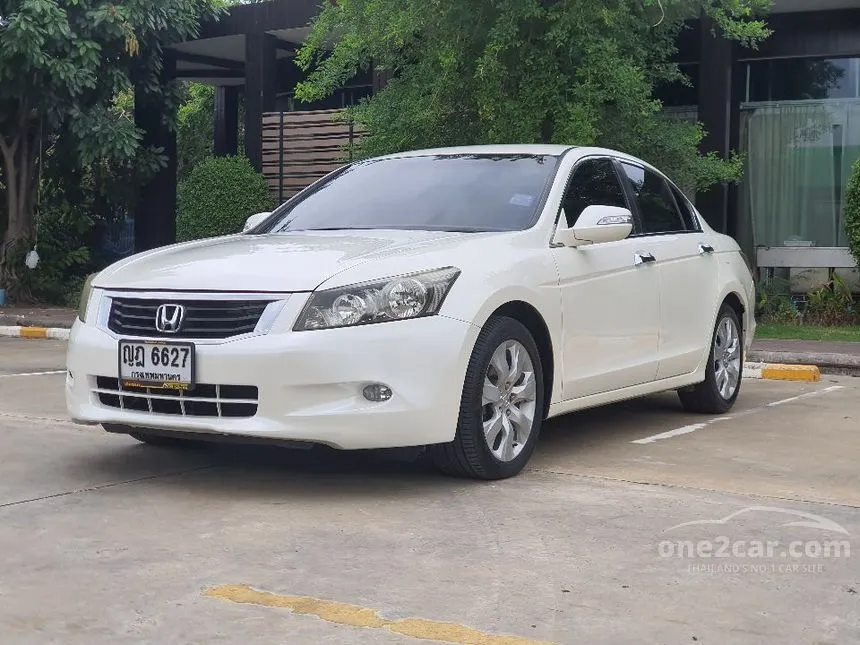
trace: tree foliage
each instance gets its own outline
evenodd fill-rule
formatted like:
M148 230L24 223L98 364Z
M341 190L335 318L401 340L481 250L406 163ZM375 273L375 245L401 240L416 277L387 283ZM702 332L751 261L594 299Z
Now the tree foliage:
M108 162L127 169L130 174L154 172L165 162L158 149L142 149L143 136L131 118L120 118L114 99L136 85L143 91L137 95L164 107L165 120L172 121L177 99L176 86L163 82L163 46L196 35L201 18L215 13L225 0L17 0L0 0L0 157L5 195L7 224L0 249L0 281L14 297L24 295L21 258L34 232L33 215L37 195L39 155L50 145L58 144L73 151L78 165Z
M658 85L684 79L672 62L676 40L686 21L706 12L726 36L752 47L769 33L761 17L771 0L445 0L342 0L325 4L296 60L310 75L296 90L297 98L309 102L324 98L357 73L372 67L393 76L384 90L352 109L354 118L370 131L362 146L365 157L413 148L465 144L545 142L612 147L632 153L663 167L683 185L702 187L718 182L736 180L741 175L741 160L698 155L698 145L705 134L699 124L665 118L653 92Z
M859 267L860 267L860 160L853 167L846 190L844 208L845 228L848 239L849 247Z
M195 166L205 159L213 155L214 141L214 131L213 118L215 102L215 86L199 83L189 82L184 84L183 100L178 109L177 126L178 176L181 181Z

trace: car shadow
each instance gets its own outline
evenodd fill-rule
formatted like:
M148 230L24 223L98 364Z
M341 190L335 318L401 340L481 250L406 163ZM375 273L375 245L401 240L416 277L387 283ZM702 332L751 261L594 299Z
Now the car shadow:
M419 498L434 490L457 490L482 484L476 481L446 477L435 470L427 460L414 455L385 451L339 451L321 446L306 450L254 445L240 446L213 444L189 449L160 447L125 442L120 445L94 453L76 455L68 464L69 469L91 481L139 483L160 490L180 490L188 494L235 500L258 500L276 503L299 499L353 498L359 500L380 500L390 498ZM122 437L107 437L113 442Z
M689 414L683 410L676 394L672 392L659 394L575 412L550 419L544 426L536 452L541 453L550 451L556 455L569 453L573 462L592 451L604 451L607 443L628 442L646 436L704 420L710 417Z
M258 498L284 501L297 494L303 498L350 497L365 499L411 496L420 497L430 491L455 491L483 485L513 485L530 474L528 465L521 477L503 482L490 482L448 477L440 473L420 450L396 450L340 451L322 446L304 450L263 445L202 444L189 449L148 446L122 436L106 436L104 441L115 442L95 454L81 454L72 459L69 468L93 481L145 481L162 488L180 488L186 491L236 498ZM608 443L626 442L651 432L664 430L667 416L677 415L676 427L689 422L672 394L648 397L574 413L553 419L545 425L534 457L552 453L554 462L563 461L574 467L594 452L605 451Z

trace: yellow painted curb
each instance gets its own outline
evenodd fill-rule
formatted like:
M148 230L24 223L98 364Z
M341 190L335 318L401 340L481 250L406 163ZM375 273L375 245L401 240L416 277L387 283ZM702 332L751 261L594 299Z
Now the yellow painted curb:
M766 364L762 369L762 378L770 380L798 381L807 382L819 382L821 378L819 367L812 365L796 365L774 364Z
M22 327L20 330L20 337L24 338L37 339L46 339L48 336L48 328L30 327Z
M68 340L70 336L71 329L61 328L27 327L16 326L0 326L0 337L35 339Z

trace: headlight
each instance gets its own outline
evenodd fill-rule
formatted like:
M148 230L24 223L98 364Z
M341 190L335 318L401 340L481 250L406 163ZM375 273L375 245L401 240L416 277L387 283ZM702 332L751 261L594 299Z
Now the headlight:
M85 324L87 320L87 311L89 302L93 289L93 281L97 274L91 274L86 280L82 289L79 302L78 317Z
M295 331L314 330L361 325L430 316L437 313L452 286L461 273L459 269L450 267L443 269L394 277L385 280L362 283L313 293L294 327Z

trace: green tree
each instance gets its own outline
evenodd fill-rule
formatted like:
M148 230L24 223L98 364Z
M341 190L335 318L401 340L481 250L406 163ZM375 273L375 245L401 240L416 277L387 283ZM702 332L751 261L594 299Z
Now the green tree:
M296 61L310 76L297 87L296 96L303 101L321 100L360 71L373 67L392 76L386 89L352 109L352 116L369 131L360 153L367 156L414 148L463 144L545 142L613 147L635 154L666 169L682 184L700 187L740 177L742 162L697 153L704 133L700 125L662 117L662 104L653 98L655 86L682 78L677 65L671 62L677 37L686 21L706 12L729 38L753 46L769 34L762 18L771 0L445 0L344 0L324 4Z
M27 296L21 260L30 244L34 229L33 217L39 178L37 159L49 143L75 150L76 161L84 166L103 159L138 173L154 172L165 160L158 149L142 150L142 134L130 118L119 118L114 99L137 84L151 100L165 104L165 118L170 121L176 106L177 88L161 81L163 46L196 35L201 18L215 15L226 3L220 0L0 0L0 158L5 196L7 222L0 247L0 286L5 286L13 298Z
M178 176L180 180L184 179L195 166L213 154L214 138L214 126L213 121L215 101L215 86L190 82L184 86L184 98L178 110L177 129L178 164Z

